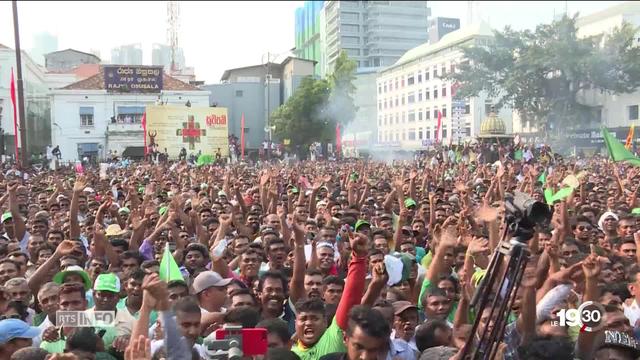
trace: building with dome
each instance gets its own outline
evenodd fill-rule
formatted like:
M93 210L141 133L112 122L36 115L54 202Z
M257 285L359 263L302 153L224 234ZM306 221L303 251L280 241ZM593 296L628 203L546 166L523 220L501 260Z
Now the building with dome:
M507 133L507 127L503 119L499 117L495 111L495 107L491 107L490 112L486 118L481 122L479 132L477 138L482 142L486 142L493 143L498 142L503 143L507 140L511 140L514 135Z
M478 137L481 133L483 120L488 120L485 126L486 134L495 137L493 132L500 136L511 133L512 119L512 111L508 108L502 108L491 117L494 101L485 94L473 98L459 99L455 98L456 87L448 81L443 80L444 76L453 71L457 71L458 66L465 61L461 48L469 46L483 46L493 40L493 32L487 23L480 22L446 34L438 42L422 44L408 51L393 65L377 73L377 147L388 149L417 150L424 150L438 139L445 143L461 141L469 141ZM436 133L439 113L441 118L440 132Z

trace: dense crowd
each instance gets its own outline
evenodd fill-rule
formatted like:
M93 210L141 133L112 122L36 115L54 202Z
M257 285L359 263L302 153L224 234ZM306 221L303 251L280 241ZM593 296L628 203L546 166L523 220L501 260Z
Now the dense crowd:
M223 328L266 329L266 338L247 330L244 359L386 359L393 360L462 359L466 341L474 349L481 334L493 331L494 312L470 309L470 301L506 231L505 194L522 192L553 210L551 220L537 226L528 246L531 256L520 282L495 359L636 359L640 354L640 282L638 169L598 157L563 159L547 149L526 148L517 150L494 146L482 150L445 148L404 161L346 160L197 166L189 162L114 162L106 169L66 167L55 170L22 170L4 164L0 188L0 359L208 359L222 353L211 342ZM61 324L60 311L83 312L93 319L100 310L116 312L112 324L81 327ZM589 300L600 304L602 319L596 329L586 329L579 322L560 318ZM247 348L264 341L269 350L262 354L247 354ZM478 326L474 334L471 327L478 317ZM489 296L502 296L497 288Z

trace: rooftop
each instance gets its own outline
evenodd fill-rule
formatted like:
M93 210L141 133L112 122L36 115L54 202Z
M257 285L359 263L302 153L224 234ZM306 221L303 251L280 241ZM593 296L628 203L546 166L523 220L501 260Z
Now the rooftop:
M220 80L223 81L228 80L231 75L231 73L235 71L253 68L270 66L272 69L276 67L281 67L281 64L271 62L267 64L252 65L230 69L225 70Z
M69 48L68 49L60 50L45 54L43 55L46 57L52 54L54 54L64 52L69 52L69 51L87 55L91 56L95 58L99 61L101 61L99 57L94 54L81 51Z
M104 71L104 67L100 65L98 73L90 77L61 88L61 90L105 90ZM180 91L196 91L201 90L197 87L183 82L164 73L163 74L163 90Z
M603 10L584 16L579 17L576 22L576 25L579 27L583 26L606 19L611 17L628 14L640 14L640 2L634 1L624 2L624 3L609 7Z
M444 49L458 45L470 39L481 36L489 37L493 37L493 31L488 24L484 22L480 22L462 28L447 34L439 41L432 44L428 42L418 46L409 50L393 65L386 69L391 69L428 55L432 54Z

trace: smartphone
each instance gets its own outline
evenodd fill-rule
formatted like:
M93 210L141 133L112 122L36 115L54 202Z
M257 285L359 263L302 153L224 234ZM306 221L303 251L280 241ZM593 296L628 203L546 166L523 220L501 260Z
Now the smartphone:
M265 355L268 349L267 330L264 328L245 328L241 330L242 350L244 356ZM225 329L219 329L214 332L216 340L223 340L235 336L233 330L229 331Z

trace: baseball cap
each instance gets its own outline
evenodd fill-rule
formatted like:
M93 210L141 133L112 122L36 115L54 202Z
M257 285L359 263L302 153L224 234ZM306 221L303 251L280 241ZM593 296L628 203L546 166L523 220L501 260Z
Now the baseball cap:
M6 212L2 214L1 218L1 222L3 223L8 220L11 219L12 219L12 214L10 212Z
M165 214L168 209L168 207L164 206L165 207L161 207L159 210L159 215L162 216Z
M39 328L30 326L25 322L21 320L17 319L8 319L0 321L0 345L6 344L13 339L20 338L28 339L29 338L33 338L39 335L41 331Z
M368 221L360 219L360 220L357 221L354 228L355 231L358 231L360 227L364 226L368 226L371 227L371 225Z
M408 208L412 206L417 206L417 204L414 199L408 198L404 200L404 204L406 208Z
M117 293L119 293L121 288L120 284L120 280L115 274L111 273L105 273L101 274L96 278L94 286L94 291L107 291Z
M399 315L403 312L410 309L418 310L417 306L408 301L397 301L392 304L394 313L394 315Z
M118 213L123 214L128 214L126 215L130 214L130 209L126 207L123 207L118 210Z
M606 330L598 335L595 340L594 353L599 350L605 348L617 348L622 350L626 350L635 358L640 357L640 345L636 339L628 334L623 332L611 330Z
M90 289L92 282L88 275L81 267L76 265L71 265L73 266L69 266L63 271L58 272L53 278L53 282L59 284L63 284L65 277L69 274L77 274L82 277L85 289L86 290Z
M223 279L217 272L211 271L204 271L199 274L194 280L193 285L194 293L198 294L207 289L213 287L223 287L228 285L232 280L232 278Z

